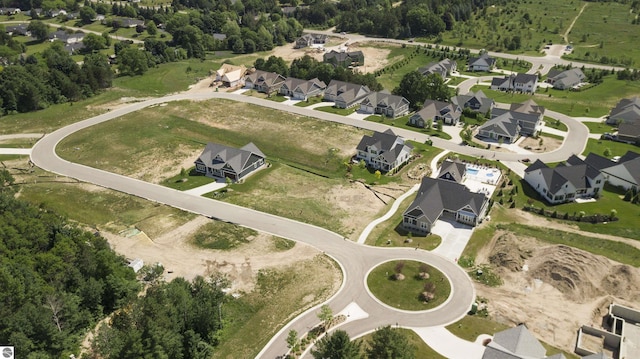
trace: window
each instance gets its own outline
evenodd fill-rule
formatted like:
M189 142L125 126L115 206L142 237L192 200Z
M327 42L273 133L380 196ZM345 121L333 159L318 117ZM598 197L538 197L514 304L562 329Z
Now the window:
M601 180L596 180L596 184L600 184L601 182Z

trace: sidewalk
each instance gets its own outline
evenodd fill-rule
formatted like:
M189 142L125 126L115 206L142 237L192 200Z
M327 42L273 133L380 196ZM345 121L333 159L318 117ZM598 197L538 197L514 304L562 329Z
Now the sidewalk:
M226 182L215 182L208 184L184 191L184 193L190 194L196 196L201 196L207 193L209 193L223 188L227 186Z
M13 155L30 155L31 153L31 149L29 148L0 148L0 154Z

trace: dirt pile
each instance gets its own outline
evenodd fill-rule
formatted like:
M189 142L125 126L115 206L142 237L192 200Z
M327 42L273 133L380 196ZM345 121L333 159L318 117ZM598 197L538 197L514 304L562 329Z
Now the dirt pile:
M637 269L626 265L618 265L612 266L612 262L605 257L594 255L588 252L562 245L542 247L532 259L529 264L530 269L529 274L530 278L540 280L553 286L560 291L569 299L579 303L592 300L596 298L607 294L629 300L640 300L640 276Z
M495 241L492 253L489 257L489 262L496 267L506 269L512 272L521 271L526 259L531 257L532 253L531 246L524 242L519 240L513 233L506 232L499 235Z

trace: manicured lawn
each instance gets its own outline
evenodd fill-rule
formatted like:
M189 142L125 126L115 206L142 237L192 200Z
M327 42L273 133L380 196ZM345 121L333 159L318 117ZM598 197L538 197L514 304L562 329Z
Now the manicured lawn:
M464 77L457 77L453 76L455 77L450 77L446 84L449 86L454 87L458 85L464 81L468 79Z
M561 121L550 118L551 117L544 116L544 119L546 126L553 128L560 131L565 131L565 133L568 129L567 126L563 123Z
M366 121L376 122L386 124L392 126L409 130L426 134L448 140L452 137L444 131L439 131L434 127L428 129L424 128L420 128L408 125L408 120L412 114L411 114L396 118L390 118L385 116L377 115L373 115L369 116L364 119Z
M303 107L307 107L314 104L322 102L322 97L320 96L317 96L310 98L306 101L301 101L295 104L294 106Z
M612 133L616 127L608 124L603 120L602 122L583 122L584 125L588 128L590 133L593 133L602 134L607 132Z
M415 347L414 358L417 359L446 359L446 357L442 356L425 343L420 336L413 331L414 330L400 328L395 329L408 338L409 343ZM372 337L372 333L370 333L358 339L364 340L363 341L364 348L367 348L367 344L371 341Z
M604 77L603 83L586 89L582 91L564 91L553 89L539 89L535 95L517 94L491 90L485 86L477 85L472 88L472 91L482 90L488 97L493 98L496 102L507 103L519 103L530 99L550 110L553 110L571 116L599 117L608 114L621 98L629 97L640 93L640 81L625 81L616 79L614 74Z
M168 178L161 182L162 185L178 190L183 191L188 190L202 186L214 182L214 179L207 177L203 174L195 171L195 167L191 167L193 168L185 169L184 175L179 174L170 178Z
M473 315L468 315L456 322L447 326L446 329L458 337L468 341L475 341L479 335L484 334L493 335L498 332L508 329L509 326L499 323L485 317Z
M624 155L628 151L632 151L640 154L640 147L632 144L623 143L610 140L589 139L583 153L585 156L589 153L595 153L599 155L604 156L605 151L609 148L610 154L609 158L616 156L620 156Z
M357 106L345 109L339 108L332 106L324 106L322 107L318 107L313 109L320 111L345 116L349 115L355 112L358 108Z
M268 100L276 102L283 102L288 100L288 98L283 95L277 94L266 98L268 99Z
M367 284L373 295L381 301L388 305L398 309L416 311L431 309L436 307L443 303L449 296L451 292L450 284L447 278L438 270L431 266L427 266L428 279L421 279L420 274L421 262L413 261L390 261L382 264L372 270L367 277ZM425 285L430 282L435 288L431 290L436 296L428 302L421 299L421 293L425 291ZM401 271L405 278L401 280L396 279L395 275L398 263L404 263L404 267Z

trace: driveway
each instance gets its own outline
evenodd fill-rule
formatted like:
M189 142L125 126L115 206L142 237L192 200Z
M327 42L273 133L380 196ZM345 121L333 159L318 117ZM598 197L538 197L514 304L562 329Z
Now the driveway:
M460 257L470 238L475 227L468 226L451 219L443 219L444 215L441 219L437 220L432 229L432 233L439 235L442 239L441 244L435 249L432 252L440 255L453 261L457 261Z

